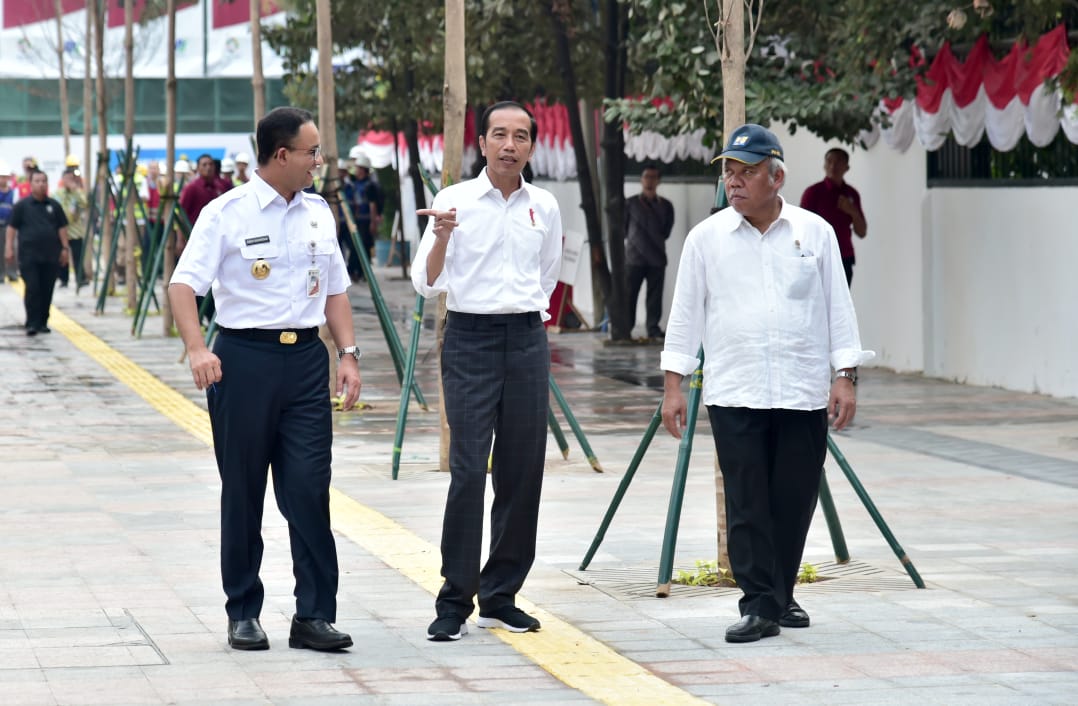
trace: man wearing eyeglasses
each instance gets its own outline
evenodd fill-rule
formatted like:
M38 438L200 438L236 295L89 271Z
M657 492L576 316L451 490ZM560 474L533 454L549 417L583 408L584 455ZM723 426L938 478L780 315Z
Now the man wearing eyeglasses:
M321 196L304 192L322 163L317 129L309 112L294 108L276 108L257 125L258 168L248 181L208 203L200 214L168 288L174 316L185 345L195 385L206 392L222 489L221 561L230 647L242 650L267 650L270 643L259 621L265 591L258 575L262 556L261 520L269 466L279 509L288 522L295 579L296 610L289 637L289 647L336 651L353 645L351 636L335 629L338 564L330 523L329 492L331 475L332 409L325 381L329 375L326 351L317 330L325 322L337 346L336 395L344 395L344 409L354 406L361 384L350 303L346 293L350 282L337 240L333 213ZM220 334L210 351L203 340L195 299L213 288Z

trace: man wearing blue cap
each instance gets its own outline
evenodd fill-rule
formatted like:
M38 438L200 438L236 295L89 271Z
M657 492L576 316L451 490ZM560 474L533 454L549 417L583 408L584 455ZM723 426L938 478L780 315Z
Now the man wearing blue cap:
M731 569L743 595L739 602L742 619L725 630L727 642L749 642L779 634L781 627L809 627L809 617L792 596L817 496L826 450L828 420L840 431L855 417L856 367L875 356L863 349L835 235L829 224L817 215L786 202L779 194L785 182L784 151L773 132L751 123L734 130L722 154L724 188L731 207L715 213L690 231L683 248L660 366L665 371L664 426L677 439L684 431L687 407L680 381L699 367L698 350L704 348L703 389L724 483Z

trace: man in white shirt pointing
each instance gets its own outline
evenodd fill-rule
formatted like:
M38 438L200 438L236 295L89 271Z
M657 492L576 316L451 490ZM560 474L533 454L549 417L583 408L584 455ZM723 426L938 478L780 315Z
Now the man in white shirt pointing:
M489 107L481 119L479 145L487 165L476 179L447 187L438 193L431 207L417 212L430 217L412 268L412 283L425 296L446 291L448 311L442 353L443 402L450 431L450 485L446 503L441 544L443 585L436 599L436 617L426 635L432 641L455 641L466 633L466 622L478 598L480 627L525 632L539 630L539 622L515 606L515 597L533 564L547 433L549 353L544 324L560 266L562 229L558 205L552 194L526 183L520 174L536 149L537 123L521 104L506 101ZM489 555L480 568L488 454L494 491Z
M830 225L817 215L786 202L779 194L787 176L782 147L774 134L759 125L748 124L735 129L722 153L724 186L731 207L710 216L688 234L682 254L661 362L665 375L663 424L676 439L683 434L687 407L680 381L698 367L697 351L703 343L703 401L707 406L725 489L731 569L743 595L739 603L742 619L726 630L727 642L750 642L779 634L781 627L809 627L809 616L792 597L808 529L816 504L825 455L828 420L839 431L848 425L855 413L856 367L874 357L874 352L863 350L836 237Z

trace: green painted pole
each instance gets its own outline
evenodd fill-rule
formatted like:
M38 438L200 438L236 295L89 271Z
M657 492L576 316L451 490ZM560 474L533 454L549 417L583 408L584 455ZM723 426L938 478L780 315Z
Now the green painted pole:
M548 403L548 426L555 438L564 459L568 459L569 455L569 446L565 436L561 429L552 409Z
M551 373L549 380L549 385L551 390L569 425L581 446L592 468L597 472L604 472L598 460L590 446L583 431L572 412L567 402L555 380Z
M657 597L667 597L670 592L675 550L689 463L698 413L699 402L702 392L702 367L703 353L702 348L698 355L701 360L701 367L694 372L690 384L690 390L687 402L686 425L679 447L665 529L656 592Z
M157 216L157 222L163 225L152 239L151 249L144 278L148 284L141 289L131 333L137 337L141 337L148 312L150 301L148 293L153 291L158 275L162 272L167 236L175 226L174 222L177 206L174 196L163 197ZM166 218L162 219L166 211L166 203L170 204ZM164 283L167 290L168 283Z
M856 492L868 512L897 557L918 588L925 588L925 584L911 561L899 544L868 494L844 456L838 448L830 435L827 436L827 447Z
M661 422L662 403L660 402L638 447L622 479L606 512L598 530L579 568L581 571L586 570L603 540L617 510Z
M403 385L405 364L405 354L399 337L378 282L373 272L368 255L360 240L355 222L346 204L342 204L341 213L345 220L354 248L358 255L376 311L395 369L399 384ZM429 411L429 406L413 377L411 386L417 402L424 411Z
M425 298L418 294L412 319L412 328L409 352L406 361L403 380L401 386L401 392L393 450L392 467L392 477L395 481L398 476L409 402L414 381L415 365L421 331Z
M828 484L825 473L821 473L819 495L820 504L824 513L832 543L837 564L847 564L850 558L841 525Z
M97 314L104 313L105 305L108 295L108 280L115 265L118 252L119 237L126 219L127 206L134 188L134 179L135 159L137 159L137 149L133 152L129 150L121 153L124 166L122 172L125 178L120 186L119 199L119 207L113 229L113 233L103 287L99 293L96 309ZM130 282L126 286L137 286L136 282Z

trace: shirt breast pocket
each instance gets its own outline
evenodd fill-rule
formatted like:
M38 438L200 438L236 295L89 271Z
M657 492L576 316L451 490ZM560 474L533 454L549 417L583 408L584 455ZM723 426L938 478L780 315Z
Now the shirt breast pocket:
M280 247L275 243L269 243L261 243L253 245L245 245L240 247L240 254L243 259L248 260L256 260L260 259L271 260L280 257Z
M785 257L778 260L781 267L783 288L787 299L798 300L807 299L816 293L820 286L819 262L817 256L806 256L802 257Z

